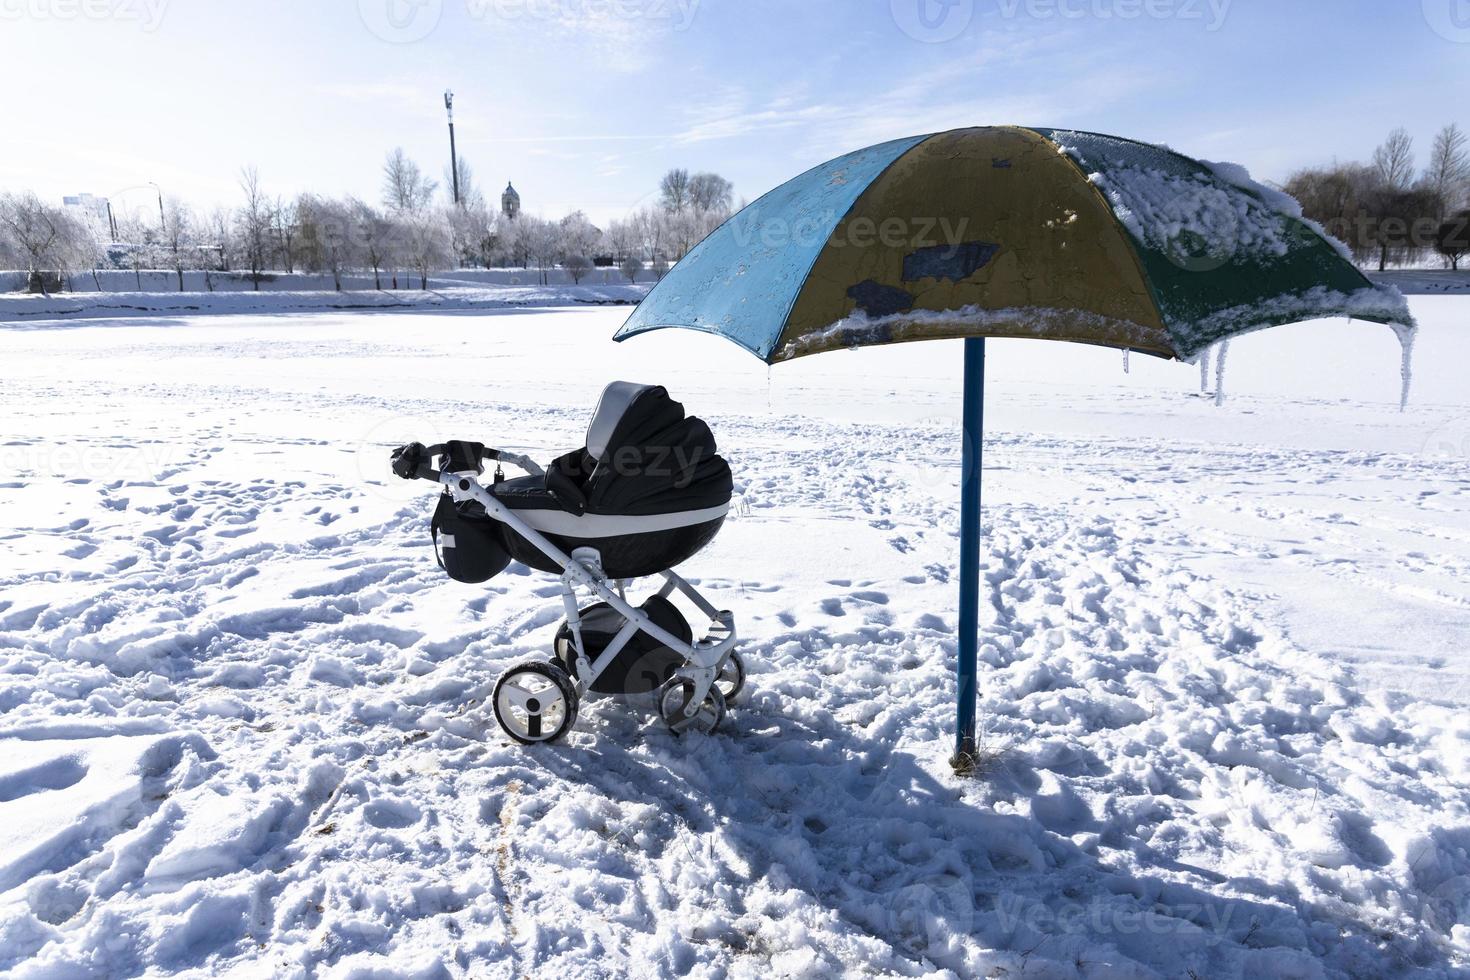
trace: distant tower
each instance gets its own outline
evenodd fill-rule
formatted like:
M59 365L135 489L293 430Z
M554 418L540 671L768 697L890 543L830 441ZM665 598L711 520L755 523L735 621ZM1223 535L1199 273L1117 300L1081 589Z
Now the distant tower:
M513 220L517 218L521 211L521 198L510 182L501 198L502 212L505 217Z

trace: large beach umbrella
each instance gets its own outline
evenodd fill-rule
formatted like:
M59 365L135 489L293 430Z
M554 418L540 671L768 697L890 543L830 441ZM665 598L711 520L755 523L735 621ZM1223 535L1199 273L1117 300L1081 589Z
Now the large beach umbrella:
M1405 398L1413 320L1399 292L1371 284L1337 242L1303 216L1292 198L1254 183L1241 167L1197 161L1155 145L1086 132L986 126L891 141L841 156L791 180L746 207L697 246L658 283L615 336L619 340L664 327L681 327L724 336L770 364L831 350L936 338L965 338L956 767L966 767L975 749L984 337L1074 340L1189 361L1217 342L1263 327L1322 317L1349 317L1391 325L1404 343Z

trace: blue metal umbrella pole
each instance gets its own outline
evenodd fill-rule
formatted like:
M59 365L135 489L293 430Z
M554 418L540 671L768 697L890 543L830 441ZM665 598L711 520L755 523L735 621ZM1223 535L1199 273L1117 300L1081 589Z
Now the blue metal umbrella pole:
M976 756L977 660L979 608L982 468L984 417L985 338L965 339L963 395L962 464L957 685L958 702L956 751L951 763L956 772L966 774L973 770Z

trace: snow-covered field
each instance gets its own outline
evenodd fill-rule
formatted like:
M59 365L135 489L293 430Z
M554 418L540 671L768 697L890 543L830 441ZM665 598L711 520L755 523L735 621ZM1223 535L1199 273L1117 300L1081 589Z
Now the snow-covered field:
M13 977L165 974L362 977L798 976L1175 977L1455 976L1470 970L1470 713L1470 300L1426 295L1413 405L1398 413L1397 342L1386 328L1325 322L1251 336L1232 346L1224 409L1198 397L1195 369L1098 350L1019 341L991 344L981 693L987 767L967 782L950 775L958 443L957 344L935 343L814 358L770 371L727 343L674 331L610 345L625 310L597 309L29 322L0 333L0 971ZM637 705L589 701L567 743L524 750L496 731L484 699L503 666L546 649L560 617L550 577L514 571L479 589L444 580L426 541L432 488L388 482L386 450L409 439L474 438L547 458L576 444L603 383L618 378L659 382L712 424L736 473L739 506L718 540L682 570L739 621L751 685L716 736L675 739Z

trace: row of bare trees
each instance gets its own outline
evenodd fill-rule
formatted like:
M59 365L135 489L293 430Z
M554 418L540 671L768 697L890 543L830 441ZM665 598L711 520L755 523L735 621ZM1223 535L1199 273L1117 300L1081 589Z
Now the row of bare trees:
M59 287L69 273L98 267L102 252L89 228L73 213L64 207L49 205L30 192L0 193L0 267L25 270L28 290L45 292Z
M733 187L729 181L717 174L705 172L691 175L687 169L678 168L667 171L660 184L658 202L610 223L605 233L604 250L622 262L625 267L631 262L659 263L666 256L677 261L729 217L733 209Z
M348 274L372 275L374 288L428 287L430 271L457 266L516 266L537 271L543 284L558 266L578 283L599 263L615 265L631 282L647 269L659 276L732 212L731 183L716 174L671 170L662 181L659 202L599 230L580 210L556 220L521 214L507 216L489 206L467 163L459 161L459 203L443 201L439 185L399 148L384 159L379 202L306 193L290 198L271 195L254 166L240 171L238 206L202 212L175 198L162 199L157 217L146 211L123 215L114 234L85 220L76 209L48 204L30 193L0 194L0 268L24 268L31 291L64 288L73 275L91 272L99 290L98 269L130 268L141 291L144 271L169 269L183 292L187 273L202 273L206 289L213 290L219 273L241 273L257 288L275 272L326 274L340 291ZM446 170L445 186L455 177Z
M1391 264L1412 264L1436 253L1454 270L1470 252L1470 138L1454 123L1436 134L1425 168L1417 169L1413 139L1403 128L1397 129L1377 148L1370 163L1350 162L1302 170L1292 175L1283 188L1302 204L1304 213L1345 243L1360 263L1375 265L1381 272Z

